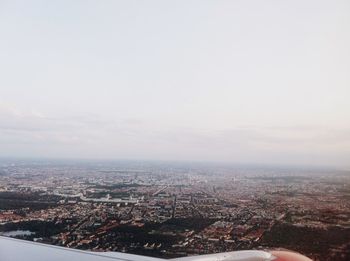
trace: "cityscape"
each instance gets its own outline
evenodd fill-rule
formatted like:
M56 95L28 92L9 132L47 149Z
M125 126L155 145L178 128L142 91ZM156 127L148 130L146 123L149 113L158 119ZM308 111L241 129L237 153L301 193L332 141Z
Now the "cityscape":
M273 0L227 1L223 0L151 1L46 1L0 0L0 261L331 261L350 261L350 0L277 1Z
M77 249L96 251L114 251L167 258L250 249L286 249L301 253L315 260L350 260L350 172L345 170L284 167L172 162L110 161L69 161L1 160L0 165L0 235L13 237Z

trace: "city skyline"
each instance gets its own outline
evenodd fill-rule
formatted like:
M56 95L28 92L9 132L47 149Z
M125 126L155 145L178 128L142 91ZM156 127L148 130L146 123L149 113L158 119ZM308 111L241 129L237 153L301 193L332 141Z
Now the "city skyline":
M288 249L307 256L316 261L327 260L349 260L350 225L349 190L350 178L349 171L250 167L212 166L201 164L191 164L123 162L104 163L92 162L77 162L73 163L37 161L15 162L9 160L0 163L0 236L12 237L75 249L114 253L119 252L166 258L226 252L244 250L272 250L276 248Z

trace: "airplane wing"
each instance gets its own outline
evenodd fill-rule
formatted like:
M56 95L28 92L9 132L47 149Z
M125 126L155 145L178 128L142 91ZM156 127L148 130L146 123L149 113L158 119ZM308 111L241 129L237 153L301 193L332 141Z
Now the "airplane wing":
M114 260L127 261L159 261L159 259L142 256L113 252L113 255L108 255L109 252L98 252L86 251L51 245L5 237L0 237L0 260L3 261L110 261Z
M86 251L68 248L45 244L5 237L0 236L0 261L73 261L77 260L82 261L111 261L115 260L126 261L164 261L164 259L136 255L116 252L98 252ZM300 254L282 251L269 252L257 250L248 250L246 251L238 251L215 254L185 257L172 259L174 261L272 261L312 261Z

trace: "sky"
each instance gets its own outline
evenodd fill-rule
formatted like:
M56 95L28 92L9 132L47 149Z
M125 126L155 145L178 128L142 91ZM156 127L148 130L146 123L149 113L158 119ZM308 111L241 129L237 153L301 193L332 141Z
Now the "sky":
M255 1L251 0L224 1L218 0L137 1L131 0L117 1L34 1L0 0L0 157L74 158L198 161L350 167L350 1L318 0Z

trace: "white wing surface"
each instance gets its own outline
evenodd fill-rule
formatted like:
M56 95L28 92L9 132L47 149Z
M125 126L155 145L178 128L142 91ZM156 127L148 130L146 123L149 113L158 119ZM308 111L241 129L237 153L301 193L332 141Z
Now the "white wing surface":
M126 261L165 261L165 259L142 256L116 252L99 252L85 251L74 249L50 245L0 236L0 261L111 261L115 260ZM238 251L214 254L207 255L193 256L172 259L172 261L272 261L311 261L311 260L297 253L282 251L274 251L271 253L265 251L253 250L246 251Z
M97 252L85 251L39 243L5 237L0 237L0 261L110 261L114 260L127 261L160 261L161 259L115 252ZM108 253L112 253L109 256Z

